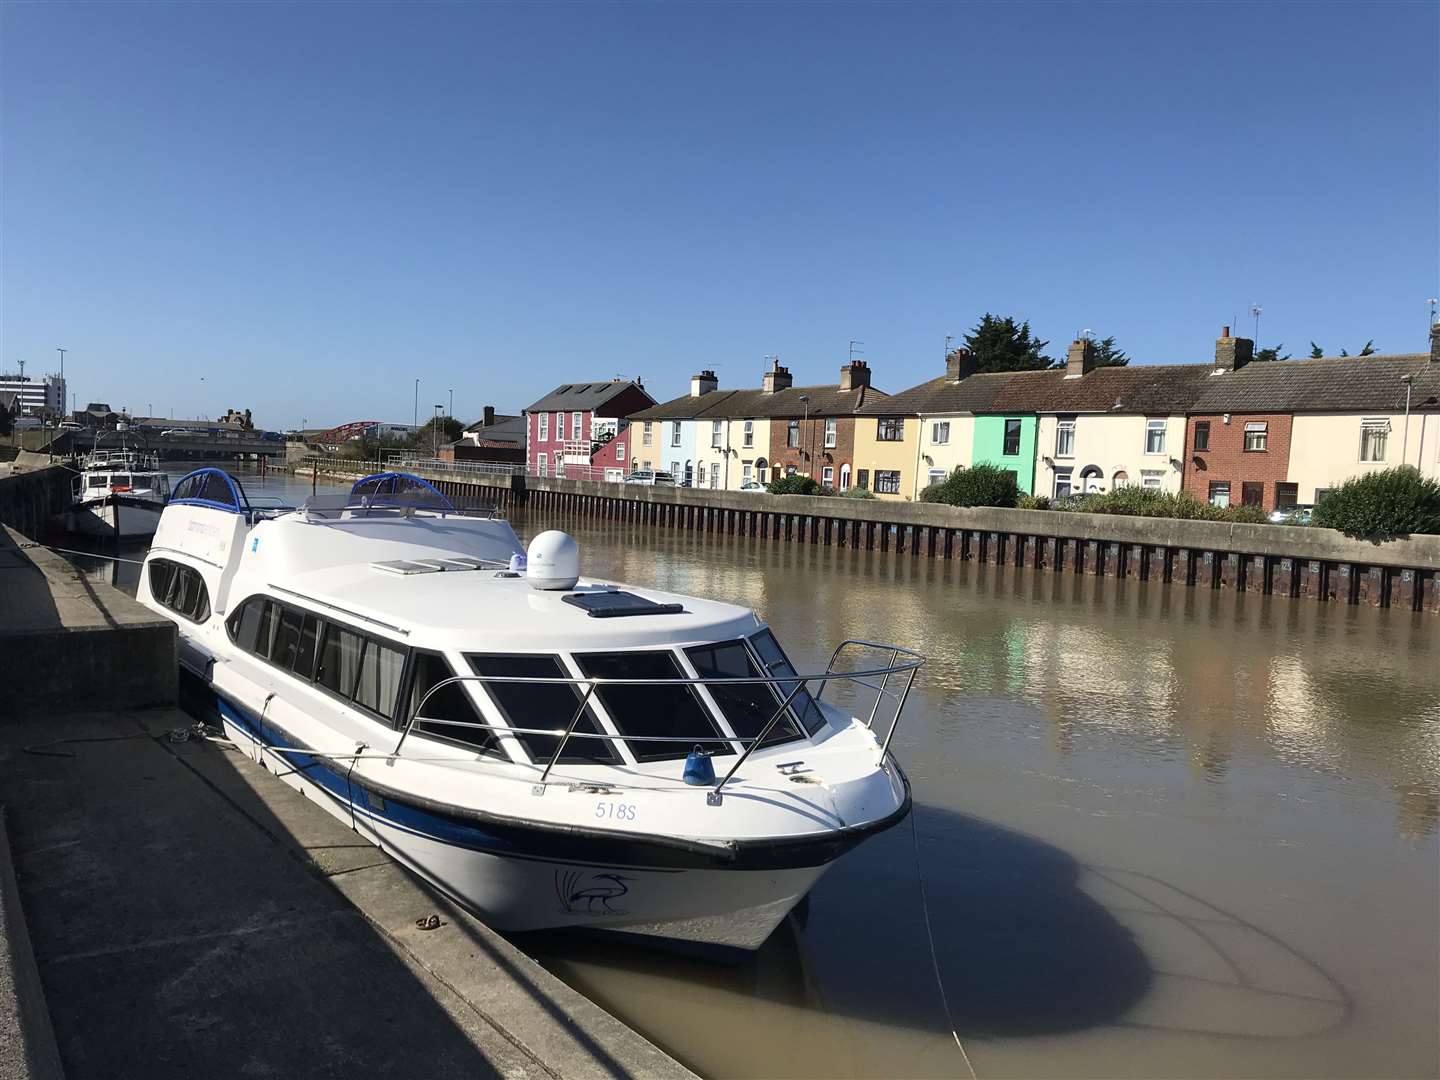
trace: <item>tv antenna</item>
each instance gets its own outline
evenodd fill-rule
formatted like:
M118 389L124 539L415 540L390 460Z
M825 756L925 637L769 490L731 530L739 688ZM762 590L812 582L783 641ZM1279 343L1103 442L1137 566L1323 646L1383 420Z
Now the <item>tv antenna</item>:
M863 349L857 348L857 346L863 346L865 342L852 339L849 342L849 358L852 363L858 356L863 356Z
M1255 330L1254 337L1257 344L1259 340L1259 332L1258 332L1262 310L1261 306L1257 303L1252 305L1249 313L1254 319Z
M1427 301L1429 308L1429 326L1433 326L1436 321L1436 313L1437 305L1440 305L1440 298L1431 297Z
M18 360L17 363L19 369L20 381L25 381L24 371L27 362L23 360Z

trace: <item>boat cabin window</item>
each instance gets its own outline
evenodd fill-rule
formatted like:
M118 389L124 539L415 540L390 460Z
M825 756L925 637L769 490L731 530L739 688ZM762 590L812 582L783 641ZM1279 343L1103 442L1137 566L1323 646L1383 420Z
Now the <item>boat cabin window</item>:
M321 686L344 698L350 698L354 691L360 670L360 659L365 639L358 633L333 623L327 623L325 630L316 679Z
M155 600L163 606L189 620L199 623L206 621L210 615L210 605L207 588L203 579L197 570L170 560L157 558L150 561L148 570L150 591Z
M572 684L488 682L481 684L510 727L564 730L574 717L583 696L583 689ZM466 657L476 675L542 679L569 678L569 673L555 655L501 655L489 654ZM572 737L566 744L564 753L558 760L563 763L614 762L620 760L610 741ZM555 752L560 738L548 735L516 734L532 761L548 762ZM593 711L589 705L575 727L576 732L604 734Z
M253 596L244 601L227 620L227 633L239 648L372 713L392 724L407 657L405 648L362 633L311 612L262 596Z
M436 684L455 675L443 655L415 649L404 717L416 717L413 727L417 733L492 755L504 757L494 732L480 727L484 722L466 692L463 683L450 683L438 689L426 701L426 693Z
M631 742L631 748L639 762L683 757L697 744L714 753L725 753L731 750L730 744L714 741L720 734L693 688L687 685L618 684L597 686L595 692L622 735L666 737L674 742ZM672 653L645 651L575 655L575 659L585 675L598 678L683 679L685 675Z
M738 736L756 739L784 701L784 697L776 694L776 684L712 684L706 687ZM742 641L736 640L686 649L686 653L701 678L762 678L766 676ZM800 738L792 713L779 719L762 745L767 746Z
M108 475L90 475L87 479L87 484L89 488L94 488L98 489L107 488L109 484L109 479Z
M776 676L792 676L798 673L783 652L771 631L766 629L751 636L750 641L769 674ZM792 707L808 733L815 734L825 723L824 716L807 688L801 688L792 701ZM795 688L795 684L782 682L775 686L783 697L788 696Z
M394 715L404 668L405 656L404 650L374 638L367 638L364 645L354 699L357 704L381 716L388 718Z

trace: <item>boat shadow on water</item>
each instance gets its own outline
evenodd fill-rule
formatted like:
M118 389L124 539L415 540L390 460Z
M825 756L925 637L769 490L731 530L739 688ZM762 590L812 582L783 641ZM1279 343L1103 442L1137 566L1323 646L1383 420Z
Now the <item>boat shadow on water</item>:
M516 935L516 943L616 1011L627 1012L624 997L610 997L607 988L642 976L659 976L675 989L675 997L710 1000L733 995L890 1026L941 1031L952 1025L961 1038L996 1039L1064 1034L1109 1026L1232 1037L1280 1038L1309 1036L1343 1023L1352 1009L1346 992L1324 969L1273 934L1147 873L1084 864L1054 845L981 819L934 806L918 807L918 846L908 821L843 858L756 954L730 965L594 935ZM933 963L916 870L917 845L935 945ZM932 974L936 964L943 975L949 1022Z

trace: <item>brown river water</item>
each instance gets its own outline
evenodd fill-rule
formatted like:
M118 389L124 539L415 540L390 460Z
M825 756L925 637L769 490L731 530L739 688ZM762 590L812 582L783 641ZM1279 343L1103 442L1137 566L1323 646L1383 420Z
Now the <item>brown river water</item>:
M563 526L579 540L586 575L744 603L770 622L801 670L822 670L835 643L849 637L898 642L928 656L892 747L914 785L915 817L845 856L751 962L730 966L594 938L530 935L516 940L544 965L703 1075L733 1077L1380 1077L1440 1074L1440 620L1427 616L925 559L517 514L520 536ZM917 851L949 1016L937 987L917 871ZM285 494L292 483L274 478L257 490Z

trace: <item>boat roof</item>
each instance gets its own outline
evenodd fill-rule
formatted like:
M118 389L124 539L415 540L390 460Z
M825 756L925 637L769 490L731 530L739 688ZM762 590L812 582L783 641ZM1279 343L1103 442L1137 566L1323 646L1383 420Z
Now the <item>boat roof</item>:
M368 564L338 566L298 574L280 586L279 596L319 602L405 633L408 644L471 652L590 651L725 640L747 635L761 625L751 611L733 604L582 579L573 590L536 590L524 576L500 576L496 570L449 571L403 575L380 571ZM565 598L615 590L660 605L678 605L679 611L640 616L597 618Z

